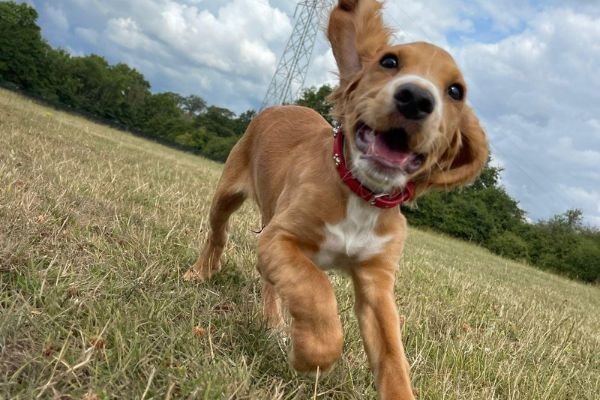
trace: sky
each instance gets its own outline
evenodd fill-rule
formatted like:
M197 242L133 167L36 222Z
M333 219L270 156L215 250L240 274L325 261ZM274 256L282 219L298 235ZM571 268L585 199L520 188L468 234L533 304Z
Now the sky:
M502 168L502 184L531 220L547 219L573 208L583 210L585 224L600 227L600 0L470 0L388 1L385 5L384 18L395 31L395 44L423 40L439 45L451 53L464 73L469 89L469 101L487 131L494 164ZM75 55L99 54L112 63L123 62L140 71L150 83L154 92L171 91L185 95L196 94L211 104L228 108L237 113L259 108L294 25L295 0L22 0L36 8L43 37L53 46L63 48ZM324 35L320 32L306 80L307 87L335 83L335 64Z

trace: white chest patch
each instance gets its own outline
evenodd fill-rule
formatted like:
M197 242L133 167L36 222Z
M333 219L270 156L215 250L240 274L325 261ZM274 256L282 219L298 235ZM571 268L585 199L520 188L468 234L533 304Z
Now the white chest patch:
M325 239L320 245L318 252L313 255L312 259L318 266L324 269L335 267L342 268L349 264L355 264L369 259L382 251L385 245L393 237L389 235L379 236L374 232L380 210L371 206L358 197L352 196L348 201L345 219L336 224L326 224L324 229Z

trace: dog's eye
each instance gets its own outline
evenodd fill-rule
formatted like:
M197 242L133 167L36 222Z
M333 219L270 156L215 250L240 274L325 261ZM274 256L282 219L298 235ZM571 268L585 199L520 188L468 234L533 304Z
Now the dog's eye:
M449 86L447 90L449 96L453 99L459 101L463 100L464 96L464 87L460 84L456 83Z
M397 69L399 65L399 62L397 56L392 54L388 54L384 56L383 56L381 60L380 61L380 65L385 68L388 69Z

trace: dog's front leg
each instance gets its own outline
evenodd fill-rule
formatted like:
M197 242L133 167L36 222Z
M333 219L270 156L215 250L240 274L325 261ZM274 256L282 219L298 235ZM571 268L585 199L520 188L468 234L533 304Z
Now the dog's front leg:
M292 346L289 356L290 363L295 370L304 373L327 372L341 355L343 340L341 321L338 314L336 301L331 284L326 274L321 270L301 251L296 240L285 233L274 232L267 228L261 234L258 245L259 269L262 276L275 290L287 307L292 318L291 333Z
M395 273L395 266L375 259L355 269L352 273L356 299L355 308L365 349L374 375L379 398L383 400L410 400L414 399L409 376L409 365L407 361L401 339L400 322L393 293Z

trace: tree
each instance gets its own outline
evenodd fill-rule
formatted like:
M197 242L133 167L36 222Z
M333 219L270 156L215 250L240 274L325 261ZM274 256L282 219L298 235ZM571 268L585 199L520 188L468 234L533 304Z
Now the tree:
M215 106L210 106L196 118L196 125L199 127L203 127L209 132L214 134L219 137L223 137L223 138L236 136L235 126L234 122L235 114L228 109Z
M219 137L211 136L207 142L202 150L202 153L214 160L224 162L227 158L231 150L237 141L238 138L233 136L229 137Z
M78 83L71 73L71 57L69 53L63 49L52 49L48 52L47 59L47 74L48 88L43 95L47 99L54 101L73 107L76 101L75 94Z
M529 252L529 245L525 239L515 232L506 230L492 237L487 245L488 249L503 257L526 262L530 259Z
M191 123L183 118L184 113L180 107L181 96L175 93L168 92L153 94L147 97L142 108L140 118L140 129L151 135L174 141L176 137L181 135L193 129Z
M252 110L247 110L241 114L235 119L233 128L237 135L242 135L246 130L248 126L251 121L256 115L256 111Z
M109 64L103 57L93 54L82 57L71 57L66 60L66 73L70 77L67 97L70 98L73 107L104 117L108 116L109 112L103 112L107 101L106 96L109 83Z
M564 264L568 269L567 273L571 276L589 282L593 282L600 283L600 233L587 232L581 236L577 243L567 255Z
M150 85L141 73L125 64L121 63L114 66L109 66L107 73L108 80L103 91L102 102L102 112L105 117L116 120L131 128L139 124L139 119L146 99L151 95L150 90Z
M181 97L179 104L179 106L183 111L185 116L192 119L197 117L206 111L207 104L205 100L198 96L195 95L191 95L186 97Z
M323 85L317 89L316 87L309 88L303 91L302 96L295 104L311 108L316 111L322 116L331 124L333 124L333 119L330 114L332 106L327 99L333 90L329 85Z
M36 23L38 15L35 9L23 3L19 4L11 2L0 2L0 81L6 81L11 82L28 91L38 93L42 91L43 85L40 80L40 72L45 70L46 53L51 49L41 36L40 29Z

